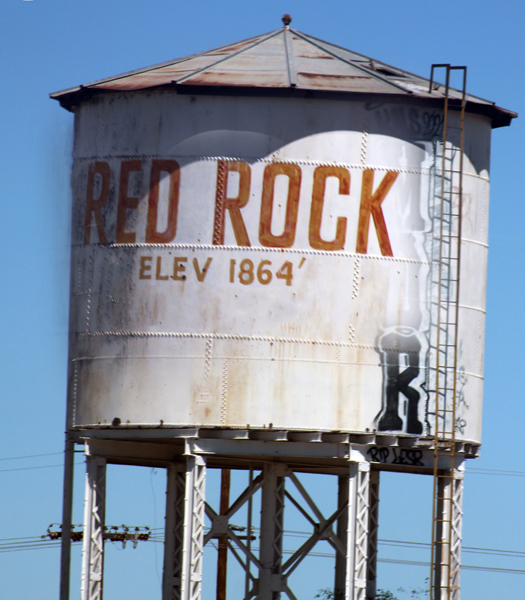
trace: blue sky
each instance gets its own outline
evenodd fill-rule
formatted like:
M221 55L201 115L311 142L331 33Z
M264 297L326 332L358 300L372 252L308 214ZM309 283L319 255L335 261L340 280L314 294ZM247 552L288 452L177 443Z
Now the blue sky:
M468 91L519 113L523 112L525 81L522 76L524 4L513 0L491 3L469 0L370 2L357 4L346 1L202 1L152 0L146 4L137 0L4 0L0 9L0 70L3 80L0 102L0 177L1 187L0 252L1 419L0 432L0 551L9 538L36 538L61 517L62 475L61 466L65 415L70 214L69 177L73 116L47 97L51 92L215 47L279 28L281 14L290 12L296 29L427 77L432 63L468 65ZM525 411L522 377L525 357L524 278L524 238L525 206L522 181L524 125L520 117L508 128L494 130L492 142L490 240L486 334L484 420L481 459L467 466L464 508L464 546L524 551L525 522L521 514L525 480L521 446ZM430 534L431 481L419 476L385 476L381 493L381 538L428 542ZM110 469L107 522L162 527L164 494L162 471ZM31 597L50 599L58 597L59 549L46 548L4 552L0 555L1 596L15 600ZM152 543L138 550L111 548L107 559L107 598L160 597L158 578L162 562L162 546ZM465 570L462 575L464 598L521 597L525 574ZM393 589L424 584L427 568L380 563L380 586ZM302 591L304 600L314 597L317 588L331 585L331 566L323 557L313 560ZM464 553L464 564L525 570L524 558ZM83 472L82 455L77 455L75 522L82 522ZM428 560L425 552L416 555L403 548L383 546L381 557ZM79 548L74 551L72 598L79 597ZM493 475L482 473L480 469L497 470ZM520 472L508 476L500 471Z

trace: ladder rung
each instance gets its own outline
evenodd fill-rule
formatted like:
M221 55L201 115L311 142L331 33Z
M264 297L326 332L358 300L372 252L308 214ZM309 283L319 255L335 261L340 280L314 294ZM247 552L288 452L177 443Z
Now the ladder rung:
M448 519L435 519L436 522L445 523L450 523L452 522ZM441 541L441 544L450 544L450 542L446 541ZM438 500L438 498L435 499Z

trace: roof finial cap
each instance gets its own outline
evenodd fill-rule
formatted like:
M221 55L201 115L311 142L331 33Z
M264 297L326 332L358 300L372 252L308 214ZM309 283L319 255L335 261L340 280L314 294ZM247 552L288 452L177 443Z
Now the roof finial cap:
M282 21L285 27L288 27L292 21L292 16L289 14L284 14L282 17Z

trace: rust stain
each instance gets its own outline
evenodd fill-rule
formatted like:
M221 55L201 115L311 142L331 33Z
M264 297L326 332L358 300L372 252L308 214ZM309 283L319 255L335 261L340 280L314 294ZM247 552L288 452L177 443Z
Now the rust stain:
M326 54L316 53L301 52L296 55L297 58L319 59L326 60L335 60L335 58Z
M179 85L222 85L230 87L240 86L245 87L289 87L289 84L284 73L268 73L240 72L242 73L210 71L198 74L186 80Z
M204 54L207 56L221 55L225 55L230 54L247 47L252 44L253 44L253 40L249 40L249 41L233 44L221 49L213 50Z
M351 80L364 79L371 80L372 78L366 75L362 76L337 75L335 74L317 74L311 73L299 72L298 75L310 79L315 79L323 81L328 81L332 80L336 81L343 80Z
M237 423L246 423L250 413L248 399L253 396L253 391L251 387L252 382L248 376L246 362L233 360L229 361L228 372L228 396L229 400L227 405L226 422L230 424Z
M191 73L195 69L181 68L172 68L168 69L163 69L155 70L145 73L125 77L101 83L94 84L88 87L97 89L130 91L170 84L175 80L179 79Z

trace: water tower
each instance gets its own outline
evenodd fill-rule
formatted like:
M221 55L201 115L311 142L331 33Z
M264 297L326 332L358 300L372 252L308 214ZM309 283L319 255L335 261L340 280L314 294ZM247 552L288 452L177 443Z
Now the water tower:
M379 477L381 471L425 473L434 477L432 598L459 598L463 460L477 456L481 438L490 129L509 125L515 114L465 92L466 69L437 64L429 80L291 29L285 15L284 28L234 44L53 94L75 117L69 381L63 531L61 600L68 599L73 450L76 443L86 446L87 474L82 587L82 600L102 598L106 464L165 466L168 471L163 598L200 599L203 547L212 537L219 538L244 562L247 599L295 598L288 576L321 538L335 548L335 598L360 600L375 598ZM206 469L250 469L250 483L241 496L215 511L205 502ZM289 559L282 558L283 512L288 503L304 504L312 514L312 537ZM330 474L338 478L337 511L324 516L296 475L304 472ZM259 551L233 529L229 520L257 493L262 494ZM459 90L449 86L454 69L464 78Z

